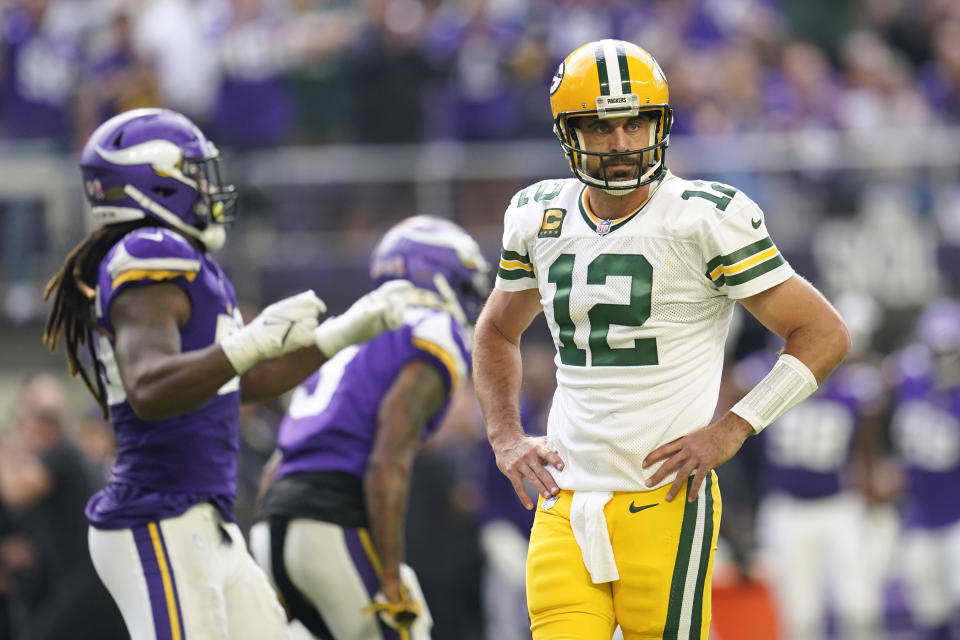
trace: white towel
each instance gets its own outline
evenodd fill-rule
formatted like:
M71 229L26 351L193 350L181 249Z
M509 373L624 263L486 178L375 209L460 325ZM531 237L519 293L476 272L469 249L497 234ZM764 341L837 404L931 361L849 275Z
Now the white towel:
M575 491L572 498L570 510L570 521L575 539L581 550L585 566L590 574L593 583L603 583L618 580L619 576L604 514L604 507L613 496L613 492L591 491Z

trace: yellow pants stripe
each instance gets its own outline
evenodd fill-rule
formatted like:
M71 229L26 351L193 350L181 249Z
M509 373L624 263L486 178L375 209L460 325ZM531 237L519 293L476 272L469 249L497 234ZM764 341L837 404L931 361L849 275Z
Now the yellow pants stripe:
M160 537L159 527L155 521L148 523L148 529L160 571L170 624L172 640L181 640L178 610L170 570Z

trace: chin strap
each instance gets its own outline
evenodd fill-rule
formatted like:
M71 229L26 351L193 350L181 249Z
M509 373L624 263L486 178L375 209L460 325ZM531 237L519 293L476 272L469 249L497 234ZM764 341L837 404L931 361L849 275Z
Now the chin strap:
M142 207L149 211L172 227L201 242L208 251L215 251L221 248L225 242L225 230L222 224L210 224L203 231L187 224L172 212L147 196L133 185L127 184L124 188L124 192Z

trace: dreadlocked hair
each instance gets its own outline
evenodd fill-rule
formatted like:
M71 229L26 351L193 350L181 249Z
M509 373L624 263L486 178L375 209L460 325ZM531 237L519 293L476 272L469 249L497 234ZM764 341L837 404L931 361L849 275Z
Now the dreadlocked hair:
M156 226L156 222L149 219L140 220L105 226L93 231L70 251L60 269L47 283L42 297L46 301L53 295L53 304L43 334L43 341L52 353L56 351L59 335L63 335L66 358L70 375L75 376L79 373L85 384L100 406L105 420L108 416L108 410L105 386L96 359L93 332L104 333L97 323L93 309L99 265L109 250L127 234L138 228L146 226ZM92 364L92 375L80 361L80 349L86 345Z

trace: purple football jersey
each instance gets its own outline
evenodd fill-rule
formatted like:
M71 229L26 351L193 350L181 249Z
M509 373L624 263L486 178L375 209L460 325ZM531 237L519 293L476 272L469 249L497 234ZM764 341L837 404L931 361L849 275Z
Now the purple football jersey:
M957 488L960 484L960 386L938 385L935 378L934 361L929 351L921 345L915 345L904 350L896 359L897 391L892 420L893 438L906 470L907 486L902 502L904 524L909 527L937 528L960 521L960 502L957 498Z
M147 421L136 416L127 400L116 364L112 340L100 335L97 346L98 363L106 385L111 423L117 436L117 458L107 487L90 499L86 514L93 525L105 529L124 528L178 514L202 500L214 502L228 520L236 489L239 401L239 377L226 383L213 398L192 411L166 419ZM100 264L96 306L99 325L113 336L109 313L111 301L128 287L170 282L182 288L191 300L191 318L180 330L181 348L184 352L207 347L242 326L232 285L211 255L200 251L177 233L167 229L147 227L129 233L111 249Z
M853 363L840 366L814 394L789 411L760 434L764 454L763 479L765 491L784 493L798 498L809 499L826 497L838 493L844 486L843 474L850 460L853 438L863 413L877 402L883 388L881 376L873 366L863 363ZM756 354L738 365L746 383L755 384L771 369L775 361L771 354Z
M344 472L363 478L376 433L378 411L382 400L404 365L418 359L430 363L441 372L450 391L469 373L470 361L468 332L447 313L427 309L407 309L404 327L386 333L364 344L343 349L295 390L289 409L279 429L278 445L284 456L276 477L281 478L300 472ZM428 422L422 434L424 440L438 428L449 404L449 392L443 406Z

